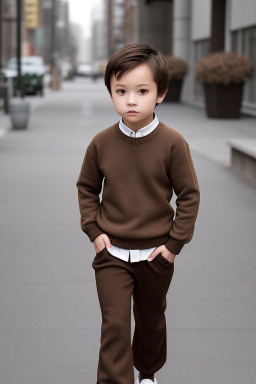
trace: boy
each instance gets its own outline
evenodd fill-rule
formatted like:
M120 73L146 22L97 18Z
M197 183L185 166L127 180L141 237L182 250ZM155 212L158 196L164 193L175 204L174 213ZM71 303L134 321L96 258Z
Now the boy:
M154 111L156 105L163 101L168 87L168 71L164 56L146 44L127 44L114 53L107 65L105 75L105 83L116 110L121 117L119 122L95 135L87 148L79 177L76 184L81 217L81 227L95 247L96 254L92 263L95 272L96 284L102 316L101 337L97 375L97 384L134 384L133 364L140 373L135 384L157 384L155 374L164 364L167 356L165 311L166 307L166 296L174 271L174 260L184 245L192 239L199 207L200 191L188 144L181 134L159 121ZM133 339L131 346L131 299L132 295L135 324ZM174 211L170 203L174 191L177 197L175 222L173 219ZM104 178L104 184L101 203L99 198Z

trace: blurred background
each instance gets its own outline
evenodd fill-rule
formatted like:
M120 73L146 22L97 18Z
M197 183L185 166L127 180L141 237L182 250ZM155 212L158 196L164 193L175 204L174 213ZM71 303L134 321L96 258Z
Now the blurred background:
M202 104L204 100L202 85L194 78L194 66L196 62L209 53L222 50L237 52L245 55L256 65L256 3L252 0L241 1L235 0L110 0L83 1L75 0L23 0L21 8L22 26L22 56L41 56L46 66L46 77L45 82L49 85L51 73L59 76L51 87L59 88L61 79L70 79L74 76L99 76L103 74L106 63L111 54L124 44L130 42L142 42L151 44L160 50L166 55L171 55L183 59L188 66L188 73L184 80L182 98L185 102ZM11 68L10 59L16 56L17 42L16 32L17 24L17 0L1 0L0 27L1 40L0 65L4 68ZM256 71L246 83L243 98L243 111L255 113L256 108ZM12 76L9 70L5 70L6 77Z
M95 383L100 342L101 315L92 263L95 253L93 245L81 230L76 183L88 144L97 133L119 121L103 81L105 66L112 53L127 42L149 43L166 55L171 78L166 99L155 109L159 120L182 134L189 145L201 192L200 206L193 239L175 259L175 273L168 293L166 315L168 352L166 364L156 374L158 383L221 384L255 384L256 370L256 251L256 0L0 0L0 345L0 384L8 384L80 384ZM175 209L176 197L174 192L171 203Z

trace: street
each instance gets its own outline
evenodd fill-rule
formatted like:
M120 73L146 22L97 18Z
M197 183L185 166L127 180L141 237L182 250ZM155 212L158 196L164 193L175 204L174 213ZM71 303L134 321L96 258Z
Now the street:
M73 82L64 82L62 90L50 94L33 110L27 131L9 131L0 138L0 169L1 191L0 207L1 245L0 268L1 279L0 300L0 384L95 384L100 340L101 315L92 264L95 253L93 245L81 230L76 184L86 148L95 134L119 120L101 78L96 81L78 78ZM166 365L155 375L159 384L254 384L256 373L256 224L256 188L233 173L229 167L229 147L224 143L227 137L256 137L255 118L246 116L237 121L208 120L203 109L180 104L163 103L156 108L158 119L180 132L189 143L201 191L201 202L193 239L175 259L175 273L168 293L166 313L168 348Z

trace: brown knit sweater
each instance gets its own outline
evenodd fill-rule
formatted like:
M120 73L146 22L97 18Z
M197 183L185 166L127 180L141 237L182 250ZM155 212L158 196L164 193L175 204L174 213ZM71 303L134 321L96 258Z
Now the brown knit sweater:
M160 122L158 126L148 135L136 138L125 135L120 129L118 123L96 134L88 146L76 185L78 189L78 199L81 216L81 228L87 235L92 243L98 235L105 233L110 238L111 244L119 247L133 249L144 249L164 245L174 254L179 254L183 246L192 239L200 201L200 191L188 144L181 134ZM170 203L174 191L177 197L176 202L176 215L174 221L174 210ZM104 182L101 202L99 196L102 190L103 178Z

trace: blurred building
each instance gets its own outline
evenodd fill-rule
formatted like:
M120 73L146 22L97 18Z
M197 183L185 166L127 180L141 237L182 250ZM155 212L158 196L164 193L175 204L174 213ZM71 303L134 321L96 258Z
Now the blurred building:
M23 21L22 26L23 32L23 36L22 40L23 44L23 55L40 55L41 48L43 44L42 37L42 22L43 18L42 5L43 0L25 0L22 2L23 8Z
M246 0L240 1L235 0L227 2L227 23L225 36L226 40L226 46L227 50L232 50L244 54L251 59L254 65L254 72L252 77L246 84L244 92L244 108L248 108L253 109L256 113L256 2L252 0Z
M92 60L92 38L90 37L86 37L88 38L83 38L83 43L80 49L80 52L78 57L78 61L81 63L87 64L91 64Z
M125 43L136 42L143 42L154 46L161 51L166 54L170 52L172 48L172 1L168 0L159 2L144 0L106 0L107 7L106 12L107 16L108 56L109 57L119 48Z
M185 25L178 30L176 36L179 35L187 49L180 52L175 45L175 32L174 35L174 54L183 57L189 65L190 70L187 76L183 99L191 103L202 104L204 100L202 85L195 80L194 73L194 65L200 59L211 52L223 50L228 51L234 51L245 55L252 60L255 70L252 78L248 80L245 86L243 98L243 110L253 114L256 113L256 2L253 0L196 0L174 0L174 21L177 14L187 20L187 25Z
M125 6L126 0L106 0L106 22L107 32L106 30L107 38L107 56L109 57L118 49L125 43Z
M70 31L74 42L75 41L77 45L76 63L77 66L80 63L84 63L83 51L84 47L84 43L83 30L80 24L75 23L71 22L73 23L70 23Z
M69 55L69 5L68 1L58 0L56 4L57 5L56 14L56 44L58 51L60 59L62 59L67 60Z
M129 42L133 42L138 41L138 4L137 0L125 0L124 7L124 41L128 43Z
M69 55L69 5L67 1L59 0L23 0L24 8L24 17L25 39L27 43L27 55L39 55L43 56L46 62L50 64L52 62L53 38L55 41L55 54L54 56L57 61L66 61ZM54 5L55 19L55 28L54 35L53 37L52 25L52 17L53 7Z
M94 7L91 13L92 31L91 52L91 56L93 68L94 72L102 72L105 66L107 58L107 47L106 24L107 24L106 17L106 2L100 2Z
M38 55L42 56L47 64L52 64L54 59L58 66L68 68L76 62L77 48L77 42L70 33L69 12L69 3L65 0L22 0L23 7L22 14L22 55ZM1 28L1 60L3 67L11 57L16 56L16 49L17 45L16 38L16 10L17 4L16 0L1 0L0 24ZM53 13L55 16L53 20Z
M129 42L141 42L150 44L165 54L172 54L185 60L190 67L183 86L183 101L202 106L204 102L204 94L202 85L195 80L194 71L195 62L211 52L220 50L233 51L244 54L253 61L255 70L252 78L247 82L244 90L243 109L249 112L256 113L256 0L126 0L106 0L107 52L108 58L122 45Z
M41 29L42 29L41 33L39 32L42 36L42 44L40 44L40 53L44 58L47 63L51 63L52 59L52 6L52 0L43 0L42 5L42 24Z
M10 57L14 56L16 52L16 0L1 0L0 24L1 32L0 34L1 38L0 46L1 52L1 57L2 65L5 65L7 61Z
M137 1L137 18L138 16L137 24L138 28L137 33L137 41L146 43L151 45L159 50L165 54L170 54L172 51L173 11L173 2L170 0L160 1L145 0L141 1Z

